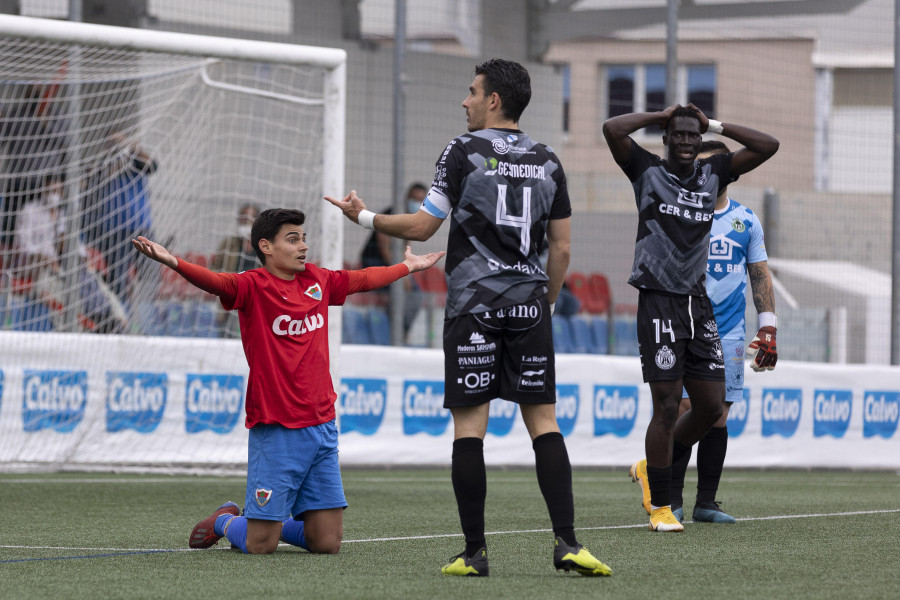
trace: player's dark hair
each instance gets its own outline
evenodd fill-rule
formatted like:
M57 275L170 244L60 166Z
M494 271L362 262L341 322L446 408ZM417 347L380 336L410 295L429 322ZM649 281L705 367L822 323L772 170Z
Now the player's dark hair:
M693 109L681 106L675 109L670 118L666 123L664 131L667 135L670 127L673 124L675 119L679 117L695 119L700 124L700 119L697 113Z
M264 265L266 261L264 253L260 250L259 245L260 240L265 239L273 242L282 226L286 224L303 226L305 219L305 214L301 211L293 209L278 208L265 210L258 215L251 228L251 241L254 250L260 262Z
M725 143L717 140L707 140L700 143L698 154L717 154L728 153L731 151Z
M500 98L502 115L507 119L517 122L530 101L531 95L530 77L526 69L519 63L502 59L491 59L475 66L475 75L483 75L483 84L485 95L496 92Z

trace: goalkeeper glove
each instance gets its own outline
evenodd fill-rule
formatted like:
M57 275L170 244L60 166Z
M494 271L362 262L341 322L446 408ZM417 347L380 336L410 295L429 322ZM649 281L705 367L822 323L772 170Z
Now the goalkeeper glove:
M774 369L778 358L776 342L776 327L766 326L760 328L756 336L749 345L748 350L748 354L752 356L751 368L756 372Z

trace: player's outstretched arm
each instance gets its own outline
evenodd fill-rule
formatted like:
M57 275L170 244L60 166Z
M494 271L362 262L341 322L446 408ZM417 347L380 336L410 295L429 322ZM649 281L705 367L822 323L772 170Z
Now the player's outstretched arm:
M164 247L140 235L137 239L133 239L132 243L137 250L150 258L175 270L190 283L196 287L208 293L219 296L224 301L233 301L237 292L237 283L233 274L223 273L215 273L204 267L185 261L180 261Z
M447 253L444 251L434 252L419 256L412 253L410 246L406 246L404 264L409 268L409 272L413 273L418 271L422 271L431 267Z
M362 269L348 271L349 281L348 293L355 293L368 291L386 286L414 272L424 270L434 265L439 259L445 255L444 251L432 253L420 256L412 254L411 249L407 245L405 255L405 260L401 263L384 267L370 267Z
M630 157L632 141L629 134L645 127L656 124L664 128L672 114L681 105L673 105L663 111L625 114L610 118L603 123L602 131L612 154L617 163L621 165L626 164Z
M137 239L132 239L132 243L135 248L144 255L173 269L176 269L178 265L178 259L168 252L166 248L159 244L154 242L140 235Z
M367 210L365 204L354 189L349 194L340 200L325 195L325 201L339 208L348 219L368 229L373 229L390 236L408 240L421 241L426 241L438 230L443 220L433 216L421 210L411 214L376 214Z
M774 370L778 357L776 340L777 320L775 309L774 293L771 276L766 261L748 264L748 274L751 285L754 304L759 316L759 331L749 345L748 352L752 357L751 368L755 371Z

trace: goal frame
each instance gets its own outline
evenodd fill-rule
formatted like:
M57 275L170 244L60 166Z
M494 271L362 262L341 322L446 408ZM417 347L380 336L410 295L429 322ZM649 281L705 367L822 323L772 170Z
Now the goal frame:
M310 65L325 69L323 97L324 111L322 196L343 197L345 157L346 69L347 53L342 49L187 34L8 15L0 15L0 35L15 38L77 44L105 48L192 55L242 61L261 61L297 65ZM331 269L341 268L343 261L343 231L342 214L329 209L322 214L322 231L314 238L322 245L323 267ZM340 341L340 326L332 329L330 340L333 345ZM334 337L335 328L338 336Z
M181 55L249 63L259 62L322 69L321 100L317 89L315 103L322 105L321 172L321 196L343 197L344 191L345 158L346 80L347 52L342 49L197 35L7 15L0 15L0 37L105 49ZM16 374L4 380L0 368L0 391L6 385L11 389L21 384L19 363L39 354L38 337L45 336L74 357L90 344L123 348L130 345L163 344L164 338L61 333L39 334L0 330L1 346L16 359L10 371ZM321 210L320 230L308 231L317 246L316 253L322 258L317 264L328 269L341 269L343 264L344 215L320 200L326 207ZM237 371L246 366L239 344L232 340L176 339L181 346L195 348L198 358L215 344L223 353L221 369ZM340 307L329 307L329 338L331 377L339 390L339 360L342 328ZM71 464L65 460L53 459L48 464L26 463L26 469L41 465L53 468L102 468L108 464L105 458L96 463L76 461ZM64 447L68 454L77 453L81 444L80 440ZM289 100L269 91L258 94L279 100ZM100 410L97 397L92 397L89 403L92 411ZM152 461L141 465L138 470L161 466ZM216 466L207 459L199 459L207 468ZM199 372L204 368L199 361L192 369Z

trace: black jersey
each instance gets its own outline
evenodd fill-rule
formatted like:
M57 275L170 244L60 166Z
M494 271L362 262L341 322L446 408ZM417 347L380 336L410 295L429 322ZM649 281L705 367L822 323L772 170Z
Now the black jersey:
M709 248L709 236L714 217L715 204L720 189L725 187L731 182L730 169L732 154L718 154L695 162L692 174L683 180L668 170L663 159L645 150L632 140L631 157L622 168L632 183L639 215L634 261L629 283L639 289L682 295L706 296L705 281Z
M540 259L549 220L571 217L571 209L563 168L554 151L518 130L486 129L462 135L451 141L437 161L434 181L422 208L434 216L445 218L452 213L446 260L448 291L446 318L524 303L546 293L548 278Z

